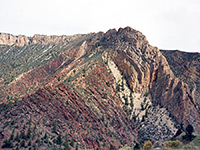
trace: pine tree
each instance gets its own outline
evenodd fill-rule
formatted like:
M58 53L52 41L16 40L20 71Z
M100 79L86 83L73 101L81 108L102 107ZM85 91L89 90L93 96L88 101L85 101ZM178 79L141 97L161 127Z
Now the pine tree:
M68 139L68 135L66 133L65 140L64 144L63 144L65 148L63 149L66 150L70 150L71 148L70 149L69 145L68 141L69 143Z
M24 130L21 130L20 134L20 138L25 139L26 138Z
M4 145L3 143L2 148L13 148L13 145L11 140L9 139L10 140L6 140L8 139L4 140Z
M78 142L76 145L76 149L74 150L78 150Z
M194 131L194 130L193 126L189 124L186 128L186 134L187 136L191 136Z
M186 138L189 138L187 139L192 140L193 135L191 134L195 131L194 130L193 126L189 124L186 128L185 132L186 134Z
M19 146L18 148L17 146L15 150L19 150Z
M26 138L29 139L31 138L31 132L30 125L27 132L27 134Z
M12 133L10 137L11 142L14 138L15 128L14 130L13 128Z
M53 124L53 132L56 133L57 129L57 123L55 121Z
M15 138L15 141L20 142L20 139L19 134L18 132Z
M25 141L24 139L21 143L21 147L25 147Z
M71 146L74 147L74 139L72 139L70 143Z
M59 134L57 138L56 143L59 145L61 145L63 141L62 142L62 138L60 134Z
M28 145L29 146L31 146L31 140L29 140Z
M140 146L137 142L135 146L134 145L134 150L140 150Z

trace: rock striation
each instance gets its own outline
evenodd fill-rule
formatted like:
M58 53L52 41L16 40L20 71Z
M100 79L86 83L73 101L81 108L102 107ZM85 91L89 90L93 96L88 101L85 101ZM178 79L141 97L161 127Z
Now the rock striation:
M177 50L173 51L161 50L162 53L166 58L169 64L171 69L176 77L178 78L182 81L187 84L190 91L190 93L194 99L194 100L197 104L199 108L200 104L200 64L200 53L192 53L182 52Z
M156 47L151 46L144 35L140 32L127 26L126 28L112 29L105 33L101 32L86 35L64 36L50 36L36 35L32 37L28 37L22 36L18 37L6 34L1 34L0 37L1 44L6 44L6 46L1 46L2 52L11 54L17 52L21 57L28 64L33 64L38 58L43 60L32 66L28 71L22 72L18 75L12 74L12 82L6 82L6 76L0 76L2 86L0 90L1 102L7 105L1 112L1 130L9 117L10 122L16 119L18 127L22 119L27 121L31 119L35 125L38 119L43 120L38 128L37 133L42 129L50 138L53 143L53 138L62 133L69 134L71 141L72 139L83 148L118 149L126 144L133 146L137 142L142 144L147 140L163 142L172 138L178 129L185 129L188 124L192 124L196 132L200 131L200 116L198 104L198 90L197 90L199 78L198 65L198 57L194 56L192 60L188 60L185 66L190 69L183 69L180 65L185 58L186 54L179 59L171 58L167 53L161 51ZM0 65L12 68L7 72L13 72L13 65L18 70L29 67L25 65L17 65L10 56L0 55L13 61L12 64L6 63ZM32 61L29 57L24 57L24 48L19 46L24 46L28 49L25 54L28 56L37 51L38 47L32 47L34 44L40 47L40 51ZM2 139L8 138L13 125L10 123L1 134ZM51 122L57 122L58 126L57 131L52 131L53 125ZM10 108L6 110L8 102L17 102ZM25 124L21 123L18 133L23 130L21 126ZM184 71L180 74L177 73L179 68ZM187 80L187 75L192 77Z
M171 114L179 123L184 125L184 129L188 124L193 124L197 132L200 130L200 117L198 107L194 100L193 96L190 93L186 83L185 83L174 75L166 59L159 50L159 49L150 45L142 33L133 29L129 27L125 27L127 28L116 30L114 29L110 30L104 34L99 35L96 41L91 44L94 49L100 47L107 51L109 59L110 57L122 73L128 84L129 88L135 92L144 93L150 93L152 100L153 104L159 105L166 108Z

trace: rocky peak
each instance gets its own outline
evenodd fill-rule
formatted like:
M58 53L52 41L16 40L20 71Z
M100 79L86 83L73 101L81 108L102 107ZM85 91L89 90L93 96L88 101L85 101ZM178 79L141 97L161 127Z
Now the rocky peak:
M114 29L111 29L109 30L105 33L100 32L96 34L96 37L92 39L92 40L90 43L94 49L101 47L104 49L110 48L113 49L120 49L121 47L122 51L125 47L131 47L136 50L139 50L143 55L146 51L148 53L151 51L156 52L160 51L156 48L150 48L150 49L147 47L151 47L145 36L140 32L130 27L126 27L124 28L119 28L118 30Z

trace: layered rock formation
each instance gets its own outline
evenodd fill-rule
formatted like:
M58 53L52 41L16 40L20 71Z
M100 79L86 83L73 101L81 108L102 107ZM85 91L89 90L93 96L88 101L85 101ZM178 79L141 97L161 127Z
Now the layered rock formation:
M66 35L60 36L53 36L39 35L37 34L32 37L28 37L24 35L20 35L16 36L9 34L4 33L0 33L0 44L3 45L14 45L22 47L22 46L30 44L41 44L45 45L50 44L57 44L63 42L68 42L73 40L81 36L80 34L75 35L71 36L64 36Z
M200 119L198 108L192 96L189 91L189 89L185 83L179 79L174 76L166 59L159 50L160 49L150 46L144 35L137 31L128 27L124 29L115 30L111 30L99 37L99 42L94 43L92 47L96 48L100 46L102 49L106 49L109 54L108 55L115 63L124 76L130 89L136 92L143 93L149 92L151 95L153 103L163 106L171 113L180 124L183 123L185 128L189 123L193 125L198 132L200 129Z
M18 46L23 46L28 44L29 42L29 38L23 35L16 36L10 35L12 34L0 33L0 44L9 45L14 45L14 44Z
M20 72L20 75L14 76L14 71L12 82L6 82L6 76L0 76L2 83L0 91L1 95L1 102L7 103L16 101L16 104L12 105L12 109L7 109L7 104L1 113L2 129L4 126L6 118L9 118L11 125L6 126L4 132L1 132L3 139L8 138L13 127L11 121L16 119L18 125L22 118L28 121L33 116L32 120L35 125L38 119L47 120L40 124L40 128L44 129L42 135L46 133L53 140L57 135L62 133L66 134L83 148L98 148L102 149L115 148L119 148L125 144L133 146L136 142L143 143L147 140L155 141L159 140L162 142L172 138L179 128L184 128L190 123L196 131L200 131L200 114L196 103L195 92L198 93L196 89L190 89L192 82L198 83L198 74L191 69L189 74L184 73L178 76L172 67L172 62L161 53L159 49L150 45L142 33L127 26L126 28L112 29L105 33L101 32L85 35L69 36L42 36L38 35L28 39L28 42L19 43L4 35L4 44L10 45L15 44L12 46L1 46L3 55L0 57L7 58L7 53L16 53L24 52L24 48L37 46L41 47L41 54L36 55L35 58L44 58L46 60L37 63L25 72ZM55 133L51 131L53 125L49 122L58 122L58 129ZM194 81L189 82L185 80L191 74L196 77ZM53 58L51 48L60 49ZM21 69L29 67L21 65L11 64ZM26 51L27 56L34 52L33 51ZM21 49L14 45L25 46ZM198 70L198 65L191 65ZM29 62L30 60L25 57L25 62ZM17 132L23 131L21 126ZM8 72L13 72L12 67ZM36 62L34 58L31 62ZM5 64L1 64L6 68ZM14 39L18 37L11 37Z
M161 51L166 58L175 76L187 84L189 88L190 92L196 103L197 101L198 106L200 106L200 66L200 53L190 53L178 51L179 50L173 51L161 50Z

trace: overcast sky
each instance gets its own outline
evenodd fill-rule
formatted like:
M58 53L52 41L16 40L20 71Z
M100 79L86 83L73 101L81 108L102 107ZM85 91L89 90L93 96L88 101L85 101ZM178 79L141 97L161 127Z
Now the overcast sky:
M151 45L156 46L161 49L177 49L187 51L200 52L200 0L0 0L0 32L9 33L16 35L21 34L31 36L35 34L56 35L69 35L81 33L85 33L102 31L106 32L109 29L129 26L142 32L147 38Z

